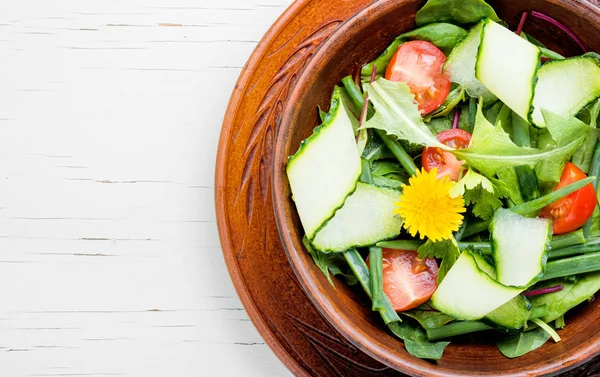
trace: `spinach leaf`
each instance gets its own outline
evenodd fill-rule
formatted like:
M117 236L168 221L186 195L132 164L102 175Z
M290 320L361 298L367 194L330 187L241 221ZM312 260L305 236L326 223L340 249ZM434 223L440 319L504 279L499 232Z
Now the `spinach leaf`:
M428 0L426 4L416 13L416 23L418 26L428 24L435 22L447 22L459 24L472 24L477 22L486 17L494 21L499 22L500 20L492 7L482 0Z
M451 342L427 342L425 333L423 329L414 325L409 324L405 322L393 322L388 324L388 326L393 333L404 341L407 352L419 358L426 359L438 360L442 357L444 349Z
M344 277L348 285L355 285L358 281L355 275L350 271L348 266L342 253L323 253L313 248L305 236L303 240L304 245L318 267L325 275L332 286L334 285L331 275L340 275Z
M458 247L453 247L448 249L441 262L438 270L438 274L437 283L440 284L447 274L451 268L460 256L460 251Z
M397 37L384 51L376 60L364 66L361 70L362 82L369 82L372 72L373 66L376 66L378 78L382 76L389 62L399 46L405 42L413 40L422 40L430 42L443 51L447 56L461 38L465 36L467 32L459 26L446 23L435 23L423 27L412 30Z
M558 284L562 284L564 288L560 291L532 297L529 299L533 306L547 305L548 314L540 319L547 323L558 318L574 307L585 301L594 295L600 288L600 272L595 272L582 275L575 281L567 281L563 279L557 279L546 281L535 286L541 288L553 286Z
M408 340L404 340L405 345L407 352L415 356L423 359L427 359L438 360L442 357L445 347L451 343L449 341L437 342L420 341Z
M455 318L434 309L427 303L408 311L402 312L402 314L418 321L421 326L426 329L439 328L455 320Z
M452 266L460 256L460 251L455 239L434 242L428 239L424 244L419 247L417 251L419 258L432 258L443 259L438 270L438 276L437 280L439 284L443 279Z
M499 341L497 345L501 353L508 358L516 358L534 350L542 346L551 336L541 328L538 328L533 330L519 333L514 335L510 335Z
M439 142L424 123L417 106L414 101L414 96L410 91L407 85L402 82L393 82L381 78L370 84L365 84L365 91L369 94L369 98L373 103L375 110L374 116L361 127L366 128L375 128L383 130L389 135L394 135L399 139L403 139L415 144L440 148L444 150L450 150L451 148Z

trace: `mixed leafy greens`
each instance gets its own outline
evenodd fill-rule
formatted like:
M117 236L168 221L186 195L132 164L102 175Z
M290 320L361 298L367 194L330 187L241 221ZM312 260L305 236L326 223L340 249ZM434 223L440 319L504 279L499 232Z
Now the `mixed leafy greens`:
M468 339L475 337L495 341L500 352L508 358L519 357L540 347L550 339L561 341L558 331L566 325L565 313L594 296L600 288L600 218L598 184L600 161L600 54L586 51L580 40L568 28L541 12L530 13L565 31L582 50L582 56L565 58L522 31L529 13L525 12L515 34L484 0L429 0L416 14L416 29L398 36L378 58L362 67L357 80L348 75L334 91L329 113L318 109L323 123L288 162L287 171L300 219L306 231L305 248L333 286L333 274L365 293L391 333L403 340L406 350L418 358L440 360L449 338Z

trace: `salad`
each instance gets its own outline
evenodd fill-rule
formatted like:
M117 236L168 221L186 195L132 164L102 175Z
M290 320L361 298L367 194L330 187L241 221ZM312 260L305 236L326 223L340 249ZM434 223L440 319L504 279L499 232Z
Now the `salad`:
M305 233L304 246L333 285L332 273L367 296L391 333L401 338L407 351L418 358L438 360L449 342L479 338L495 342L501 353L510 358L525 355L551 339L558 343L567 311L591 299L600 288L600 209L597 189L600 164L600 54L586 51L579 38L559 22L539 12L524 12L517 30L510 30L484 0L430 0L416 13L416 29L398 36L380 56L334 88L328 113L319 109L322 122L289 159L286 168L294 202ZM582 55L565 58L523 31L529 17L541 18L571 38L582 49Z

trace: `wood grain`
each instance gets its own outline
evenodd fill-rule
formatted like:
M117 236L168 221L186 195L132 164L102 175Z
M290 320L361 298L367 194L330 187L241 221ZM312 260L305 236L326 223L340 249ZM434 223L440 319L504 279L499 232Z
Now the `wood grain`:
M239 73L259 40L292 0L222 0L217 2L184 0L110 1L85 2L66 0L58 2L36 1L0 2L0 287L0 376L192 376L205 375L282 376L290 373L266 346L240 304L225 268L217 232L213 198L215 155L224 112Z

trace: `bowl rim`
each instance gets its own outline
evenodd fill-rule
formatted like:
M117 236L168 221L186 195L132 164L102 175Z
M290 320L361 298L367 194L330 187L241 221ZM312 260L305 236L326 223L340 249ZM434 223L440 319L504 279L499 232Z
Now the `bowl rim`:
M289 144L284 131L290 128L293 108L297 105L289 101L284 106L280 123L277 130L272 165L272 197L278 233L290 264L306 295L321 314L338 332L359 349L380 362L402 372L420 376L465 376L429 363L414 363L417 359L411 355L407 358L397 353L392 353L378 342L368 341L365 332L354 326L336 311L330 300L319 299L317 282L310 276L307 269L300 268L303 264L298 251L306 252L302 246L299 251L294 246L295 242L285 217L286 202L290 199L278 188L289 185L283 166L288 156L283 147ZM395 7L399 4L411 2L413 0L401 0L397 1L377 1L366 7L348 19L324 41L306 65L295 83L310 82L318 75L314 68L327 54L328 50L346 41L342 36L357 24L362 22L369 14ZM572 369L600 354L600 337L591 341L585 346L574 349L563 357L548 361L529 370L522 370L515 373L506 373L501 376L521 376L528 373L544 374L554 374ZM600 19L600 7L586 0L546 0L547 2L575 8L581 7L594 14ZM308 87L296 84L290 91L289 98L295 97ZM501 375L497 373L473 371L479 375Z

